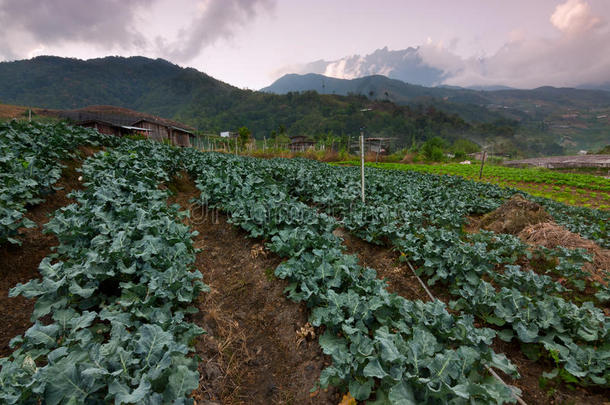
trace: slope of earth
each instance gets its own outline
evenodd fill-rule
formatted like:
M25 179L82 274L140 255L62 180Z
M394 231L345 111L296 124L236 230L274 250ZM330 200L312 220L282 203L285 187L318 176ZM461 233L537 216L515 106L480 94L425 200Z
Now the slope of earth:
M307 322L307 309L305 305L288 302L283 292L287 282L275 279L273 272L281 260L263 249L262 242L247 238L246 233L227 222L227 217L215 211L203 211L188 202L199 194L192 181L184 175L168 186L175 194L169 202L180 204L183 209L190 209L191 217L187 220L191 228L199 233L195 238L195 246L201 250L196 259L196 266L202 273L206 284L210 286L211 291L201 296L198 302L199 313L195 314L193 321L206 330L207 334L197 338L196 353L203 359L200 363L200 386L193 394L198 404L316 404L339 403L339 396L334 390L309 392L316 385L321 369L330 364L317 343L318 330L314 330Z

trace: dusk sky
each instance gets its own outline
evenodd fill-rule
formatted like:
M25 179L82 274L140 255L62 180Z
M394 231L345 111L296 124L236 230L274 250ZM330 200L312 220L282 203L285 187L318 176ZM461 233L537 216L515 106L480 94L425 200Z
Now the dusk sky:
M569 86L610 82L610 0L432 0L427 2L402 0L372 1L348 0L327 1L267 0L46 0L0 0L0 60L24 59L39 55L54 55L87 59L109 55L161 57L183 66L190 66L235 86L257 89L268 85L282 74L300 70L298 66L321 59L331 61L355 54L366 55L383 46L394 50L420 46L419 53L425 63L448 73L444 84L464 85L497 84L528 88L544 85Z

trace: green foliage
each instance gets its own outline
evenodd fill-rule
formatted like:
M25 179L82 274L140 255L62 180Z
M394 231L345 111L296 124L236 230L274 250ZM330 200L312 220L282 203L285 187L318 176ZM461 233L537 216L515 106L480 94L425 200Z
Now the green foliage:
M567 187L575 188L592 198L597 197L596 192L610 191L610 184L604 177L595 175L560 172L553 170L538 168L514 168L492 165L485 165L483 172L483 180L503 186L518 188L538 197L545 197L544 202L551 198L561 202L565 202L574 199L574 192ZM465 178L478 180L480 165L473 164L465 165L455 163L439 165L411 164L383 163L366 163L367 166L379 168L435 174L460 176ZM604 193L598 193L601 198L600 207L610 204L610 199ZM359 161L340 161L336 164L343 164L358 165ZM527 183L535 183L529 187ZM549 186L544 188L540 186Z
M452 143L451 150L456 154L461 153L466 154L478 152L481 149L479 145L469 140L465 139L457 139Z
M26 205L36 204L44 201L45 196L54 192L53 186L61 176L62 168L61 160L77 157L76 148L80 145L97 145L114 143L114 139L87 129L69 127L62 123L47 125L34 122L30 123L13 121L0 125L0 243L20 244L18 237L18 229L22 227L33 227L33 223L25 217Z
M183 150L183 159L201 194L199 198L200 204L221 209L229 214L232 223L243 228L253 237L263 237L268 241L267 248L286 259L275 271L276 276L290 282L286 290L290 299L306 302L311 309L310 323L315 326L324 326L325 332L318 340L324 352L332 358L333 364L321 372L320 383L322 387L333 385L348 389L356 399L364 401L374 393L378 400L388 398L397 403L408 400L415 403L465 403L474 398L483 403L515 402L511 390L497 381L486 378L485 364L516 376L516 369L505 357L492 351L489 346L495 334L491 329L474 327L474 317L468 315L454 316L449 313L442 302L410 301L387 291L385 283L378 279L375 270L358 266L356 256L343 254L341 240L331 233L338 224L333 217L317 211L332 202L334 208L348 206L360 213L366 208L358 204L358 188L347 187L353 180L352 176L342 179L333 175L334 186L330 188L323 178L331 167L300 159L280 159L264 160Z
M367 183L369 191L367 207L358 202L359 171L349 168L334 168L314 162L282 159L261 163L247 162L261 178L272 177L278 187L301 201L307 201L323 212L330 212L341 221L341 225L359 237L374 243L388 241L419 266L419 272L428 279L428 284L443 283L454 297L453 308L473 314L491 324L502 327L498 336L505 340L517 339L521 342L539 345L547 352L555 352L563 374L580 383L606 386L610 383L608 363L610 339L610 321L601 310L588 301L579 306L561 296L568 290L548 276L525 269L515 263L529 256L526 246L517 237L484 232L473 235L464 234L462 228L466 215L488 212L496 208L516 191L448 176L436 176L411 172L367 170ZM319 302L320 285L333 287L337 281L328 278L334 267L323 264L335 254L326 249L327 256L309 258L306 252L312 241L288 245L292 232L281 232L282 237L274 240L271 249L289 255L296 255L300 260L292 259L277 269L279 277L297 277L298 281L287 289L291 299ZM563 206L547 200L537 200L548 209L559 223L570 228L578 227L580 233L596 240L605 247L610 241L610 236L604 226L610 219L605 212ZM590 259L580 251L558 250L541 253L559 261L551 271L574 280L573 284L578 290L583 262ZM350 296L332 295L332 299L320 309L312 309L312 324L333 326L343 298L351 301ZM343 381L348 373L334 370L324 381L333 384ZM358 383L349 384L350 388L367 391L369 381L351 373ZM327 353L341 360L344 350L327 349ZM367 298L354 296L354 302L365 303ZM303 229L294 235L308 235ZM324 281L315 282L320 275Z
M421 150L424 156L427 161L442 161L444 158L444 149L446 146L446 142L442 139L438 137L433 137L425 142L422 147Z
M492 211L516 191L457 177L367 168L367 205L360 203L358 169L331 166L304 159L258 159L169 147L153 142L134 142L123 138L120 145L87 159L82 168L86 188L71 195L77 202L57 211L46 227L60 241L56 251L40 263L41 279L14 288L10 293L36 299L32 328L10 343L15 350L9 358L0 359L0 399L7 403L188 403L188 394L198 383L195 360L189 357L191 339L204 331L185 320L198 293L205 290L199 271L192 271L194 259L193 234L181 220L186 214L167 204L168 192L157 187L182 169L190 173L200 192L197 203L228 212L231 222L257 238L264 238L268 249L286 259L275 269L275 276L287 280L286 293L290 299L308 304L311 325L324 328L318 344L333 361L320 375L320 386L336 385L363 402L374 395L380 403L514 403L513 390L488 376L487 365L517 378L517 369L505 356L490 349L494 338L517 341L553 359L558 377L576 384L610 385L610 320L591 300L578 305L563 297L569 290L548 276L521 266L531 254L517 237L487 232L470 235L463 232L465 216ZM390 292L374 270L360 265L356 256L345 254L341 239L332 232L340 226L371 243L389 243L417 265L419 274L431 284L442 283L452 298L453 313L440 301L411 301ZM607 247L610 243L608 212L573 208L539 198L557 222ZM582 278L582 263L590 259L584 252L560 249L535 252L554 264L549 271L572 279L575 289ZM595 300L606 300L608 290L597 284ZM19 158L13 166L28 170L33 162ZM499 330L475 326L475 316Z
M70 194L77 202L57 210L45 229L59 239L57 250L42 261L39 268L42 277L11 289L10 295L37 298L32 318L35 324L22 336L12 340L11 345L15 350L10 357L0 359L0 400L6 404L29 403L63 404L82 403L150 404L167 403L193 403L189 393L199 385L196 361L188 356L192 339L204 330L186 321L186 316L196 310L188 305L205 289L199 271L193 271L194 250L191 230L180 221L186 215L167 205L168 192L159 190L159 183L168 181L179 165L177 150L157 143L122 140L120 146L87 159L82 168L86 189Z
M476 315L491 324L503 327L499 335L504 340L518 339L522 343L538 344L549 352L557 353L557 364L578 383L606 386L610 385L610 319L590 301L578 306L562 297L566 289L548 276L524 269L514 263L529 255L525 245L516 237L485 232L468 236L461 230L467 215L488 212L496 208L516 191L450 176L436 176L411 172L368 170L367 175L368 190L376 190L368 195L368 206L356 205L359 176L358 171L350 168L332 168L314 163L281 163L274 167L275 178L290 184L291 193L312 202L321 210L332 210L334 217L339 217L343 226L361 238L374 243L388 241L419 266L418 272L427 278L429 284L444 283L454 298L452 308ZM610 244L610 235L605 227L610 218L606 212L564 206L547 200L538 199L560 224L575 230L605 246ZM582 289L583 262L592 259L579 251L560 249L542 252L559 262L551 271L571 279L575 288Z
M148 139L145 135L139 134L133 134L126 136L127 139L134 140L148 140Z
M519 144L519 149L525 149L532 139L522 142L512 138L517 121L504 119L475 104L481 104L478 99L467 99L469 105L459 105L429 98L425 105L413 104L402 106L386 101L372 101L364 95L321 95L313 91L297 92L280 95L238 89L193 69L184 69L163 60L153 60L141 57L122 58L111 57L90 61L43 56L30 60L0 64L0 91L4 102L21 105L35 105L40 107L64 109L82 108L88 105L115 105L177 120L206 131L217 133L246 125L259 140L275 131L280 135L311 135L333 133L337 135L357 135L361 127L367 127L367 133L398 138L397 142L407 147L414 136L419 143L437 135L448 140L456 140L465 136L486 139L492 134ZM374 109L364 115L359 110L370 107ZM37 78L56 77L51 81Z
M239 143L242 147L250 141L252 133L251 132L247 127L243 126L239 128L238 133L239 139Z

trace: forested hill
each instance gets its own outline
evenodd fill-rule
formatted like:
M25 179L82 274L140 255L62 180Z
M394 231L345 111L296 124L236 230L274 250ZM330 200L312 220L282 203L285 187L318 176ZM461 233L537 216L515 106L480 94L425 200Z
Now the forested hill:
M313 91L280 95L239 89L191 68L183 68L161 59L110 57L88 60L43 56L28 60L0 63L0 103L63 109L79 108L91 105L114 105L154 114L186 123L208 132L233 130L245 125L259 138L285 127L287 134L303 134L316 135L331 132L337 135L356 135L363 126L369 135L390 136L401 139L405 145L435 136L451 139L463 137L486 144L486 137L493 137L508 149L537 149L551 147L552 152L558 149L549 141L541 138L538 142L514 140L513 135L519 128L515 120L486 120L481 123L428 106L398 106L387 100L372 101L365 95L321 95ZM373 108L364 114L361 109Z

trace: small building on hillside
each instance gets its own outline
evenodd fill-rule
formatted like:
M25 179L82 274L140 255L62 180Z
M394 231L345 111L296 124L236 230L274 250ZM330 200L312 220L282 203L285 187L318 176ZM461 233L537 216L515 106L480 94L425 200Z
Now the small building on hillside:
M59 111L58 117L68 119L81 126L97 129L101 133L118 136L137 134L145 136L150 139L158 141L170 140L174 145L183 146L192 146L195 136L195 129L175 121L115 106L91 106L80 109Z
M142 135L148 137L150 130L146 128L135 126L125 125L121 125L98 119L91 119L78 122L75 124L83 127L96 129L99 132L108 135L118 136L120 137L137 134L138 135Z
M220 137L223 138L228 138L233 139L239 136L239 134L238 132L222 131L224 132L220 132Z
M314 144L313 140L307 136L303 135L290 136L291 143L290 143L289 147L292 152L301 152L313 148Z
M174 145L186 147L190 147L192 144L191 139L194 138L194 134L191 130L181 127L173 126L163 122L150 119L141 119L131 124L135 126L145 128L149 131L149 137L154 140L158 141L162 141L166 139L170 140Z
M392 138L370 137L372 138L365 138L364 141L365 151L370 152L382 154L386 154L389 150Z

